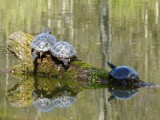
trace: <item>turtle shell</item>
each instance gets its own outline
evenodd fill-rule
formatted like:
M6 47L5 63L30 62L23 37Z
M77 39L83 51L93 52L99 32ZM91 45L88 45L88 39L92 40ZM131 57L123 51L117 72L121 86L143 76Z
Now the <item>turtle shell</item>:
M110 72L110 74L114 79L127 80L133 80L138 79L139 76L137 72L132 68L128 66L119 66L115 68Z
M50 47L56 43L56 37L54 35L47 33L42 33L38 35L37 35L34 40L31 44L31 47L37 51L40 52L44 52L49 51Z
M67 59L74 57L76 57L77 54L76 51L72 45L67 42L63 41L58 41L60 42L55 43L50 49L51 54L56 57L60 59L60 60Z

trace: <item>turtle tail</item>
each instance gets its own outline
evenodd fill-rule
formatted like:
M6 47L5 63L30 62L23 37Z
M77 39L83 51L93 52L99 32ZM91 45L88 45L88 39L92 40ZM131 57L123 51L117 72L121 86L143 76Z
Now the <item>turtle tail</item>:
M48 28L43 32L46 33L51 34L51 32L50 28Z
M107 63L109 67L113 69L117 67L116 66L110 62L108 61Z

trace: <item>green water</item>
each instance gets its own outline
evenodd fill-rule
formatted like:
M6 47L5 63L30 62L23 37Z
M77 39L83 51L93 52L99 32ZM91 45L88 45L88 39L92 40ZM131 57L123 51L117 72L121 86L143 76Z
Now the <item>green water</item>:
M64 40L69 42L77 49L78 57L89 64L110 70L105 63L109 60L118 65L127 65L132 67L140 74L140 78L144 81L159 84L160 82L160 37L160 0L80 0L13 0L0 0L0 68L7 68L13 65L18 64L18 60L6 49L6 42L9 35L14 32L19 31L23 31L27 33L35 35L40 33L49 27L58 40ZM76 99L70 107L64 109L60 108L56 108L49 112L43 112L31 105L28 107L18 107L8 100L8 90L14 87L14 86L27 78L21 78L5 73L0 73L0 88L1 92L0 97L0 119L5 120L10 120L14 119L19 120L84 120L152 120L150 119L159 120L160 116L159 112L160 108L159 99L160 101L160 88L156 87L150 88L143 88L139 89L139 93L132 98L127 100L118 100L118 99L107 102L110 95L107 89L96 89L79 91L76 96ZM23 89L27 90L25 86Z

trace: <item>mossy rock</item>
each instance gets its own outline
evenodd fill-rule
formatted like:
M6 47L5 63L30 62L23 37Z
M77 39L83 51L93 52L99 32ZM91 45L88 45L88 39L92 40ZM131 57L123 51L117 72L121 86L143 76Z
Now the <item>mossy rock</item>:
M86 82L90 82L90 81L94 82L98 80L105 79L107 79L108 75L108 72L105 70L100 68L94 67L88 64L81 61L72 61L68 70L64 70L62 64L58 64L52 59L51 55L47 55L42 61L40 60L38 60L38 66L37 75L40 76L52 78L52 77L59 78L74 80L85 80ZM17 74L23 74L30 75L34 75L33 73L34 67L31 53L31 49L30 45L34 38L35 37L31 35L23 32L16 32L12 34L11 34L7 42L8 43L7 46L10 51L13 52L20 61L20 64L12 67L12 73Z

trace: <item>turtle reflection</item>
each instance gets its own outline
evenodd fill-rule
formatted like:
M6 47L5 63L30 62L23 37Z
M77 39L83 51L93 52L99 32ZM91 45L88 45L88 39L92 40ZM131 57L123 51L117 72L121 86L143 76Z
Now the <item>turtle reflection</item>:
M119 89L111 88L108 90L111 94L111 95L108 99L108 101L110 101L114 99L118 99L123 100L131 99L133 97L138 94L138 90L136 89L123 89L117 88Z
M75 102L76 98L75 96L71 96L70 93L71 92L65 91L64 92L61 96L59 96L51 98L42 97L42 96L34 101L33 102L32 104L37 108L42 111L45 112L49 112L53 110L55 108L67 108L69 107ZM34 90L33 94L35 98L36 97L38 96L35 92Z
M76 98L72 96L67 96L66 95L59 97L55 98L52 100L56 107L63 108L67 108L71 106L76 99Z
M56 107L54 106L56 105L52 104L52 99L46 98L40 98L36 100L33 102L33 104L34 106L44 112L49 112L53 109Z

